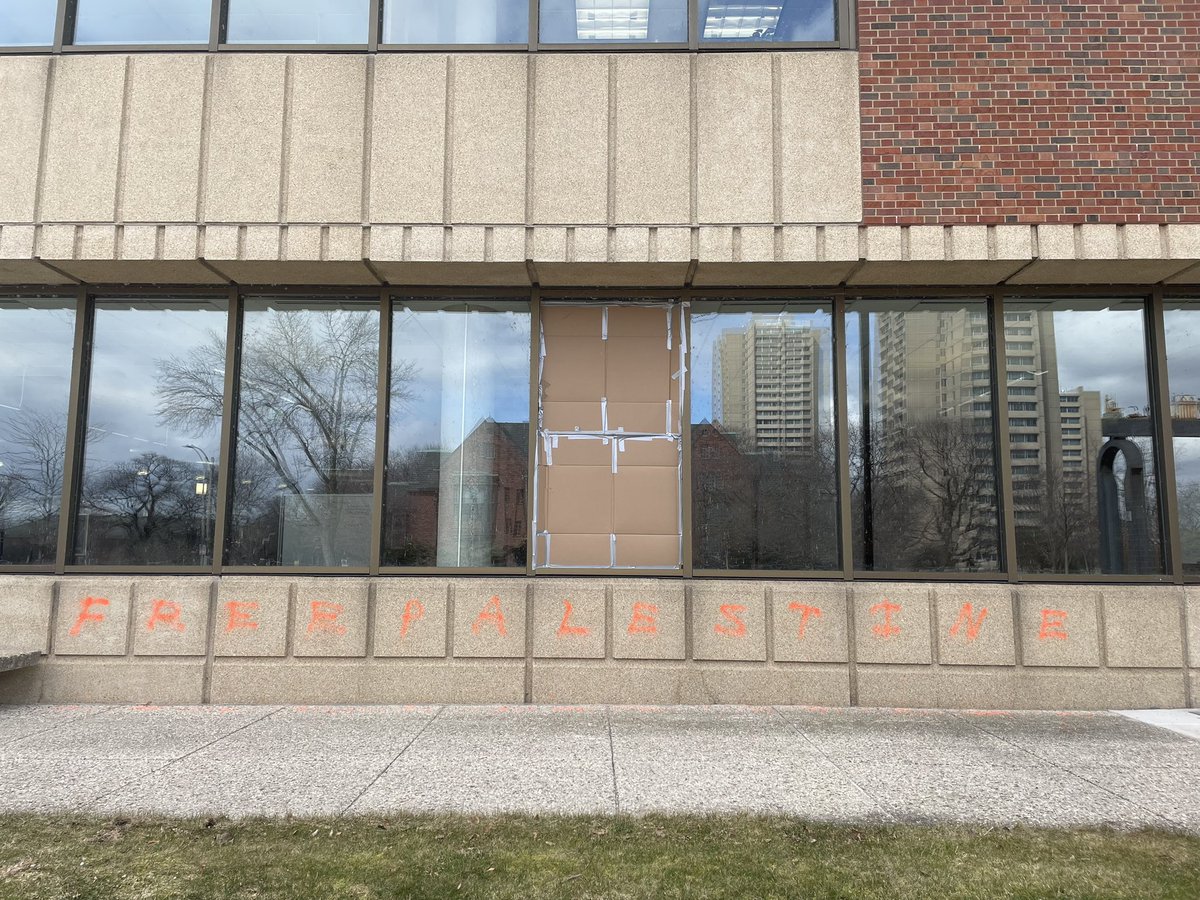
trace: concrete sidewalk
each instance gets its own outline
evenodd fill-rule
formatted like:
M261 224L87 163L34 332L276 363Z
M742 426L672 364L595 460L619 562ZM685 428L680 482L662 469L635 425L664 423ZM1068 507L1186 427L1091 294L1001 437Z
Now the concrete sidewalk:
M1112 713L1015 713L768 707L24 707L0 707L0 812L32 811L113 814L316 816L425 812L645 813L650 811L784 814L819 820L1143 826L1200 831L1200 740Z

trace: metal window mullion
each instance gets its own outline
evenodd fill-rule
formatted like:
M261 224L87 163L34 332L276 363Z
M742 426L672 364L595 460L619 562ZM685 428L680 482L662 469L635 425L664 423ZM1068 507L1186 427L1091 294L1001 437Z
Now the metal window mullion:
M688 0L688 48L694 51L699 49L699 44L701 31L699 2L701 0Z
M530 331L528 459L526 494L527 508L527 526L526 574L533 575L537 540L535 525L536 491L537 485L536 472L538 429L540 414L540 377L541 307L539 286L534 283L530 295Z
M1165 329L1165 316L1162 286L1158 285L1154 289L1146 308L1146 327L1150 385L1150 399L1154 439L1157 445L1155 456L1155 478L1165 567L1176 583L1184 583L1183 557L1174 454L1174 435L1171 414L1171 399Z
M1018 581L1018 566L1016 544L1016 520L1011 468L1010 433L1008 418L1008 400L1007 367L1000 364L1005 357L1005 326L1003 293L998 290L990 299L989 336L990 365L992 384L992 405L993 433L996 442L994 456L995 460L1001 545L1001 574L1006 572L1010 583Z
M74 538L74 523L79 503L82 465L83 441L87 429L79 423L86 422L87 390L90 366L92 326L92 302L82 286L76 294L76 313L65 449L60 497L55 573L63 574Z
M529 0L528 23L528 50L531 52L537 52L540 41L539 27L540 29L539 16L540 15L539 6L540 0Z
M225 3L221 0L212 0L210 18L210 30L208 48L209 52L217 52L222 38L222 25Z
M837 31L836 37L839 46L844 49L854 49L857 43L856 38L856 20L854 6L854 0L835 0L837 5L835 11L837 19L836 25Z
M694 573L693 515L692 496L692 436L691 413L692 393L690 381L691 377L691 356L693 348L691 329L692 306L690 300L691 290L682 295L689 301L687 305L679 304L679 328L685 340L685 350L681 358L682 370L681 378L683 401L680 413L681 437L681 469L680 502L682 506L682 568L684 577L691 578Z
M846 338L846 293L842 289L834 296L832 363L834 371L835 407L835 453L837 469L837 496L839 523L839 545L843 578L848 581L853 580L854 574L853 530L849 458L851 451L849 444Z
M53 40L53 52L61 53L64 44L69 44L73 38L74 11L76 0L58 0Z
M388 429L391 411L390 403L391 355L392 321L390 292L386 286L380 290L379 313L379 350L377 384L377 399L373 485L374 495L372 504L371 533L371 551L368 561L369 575L379 575L383 550L383 518L386 484L386 469L388 450Z
M236 470L236 441L238 410L238 380L240 376L242 321L242 299L239 290L235 287L228 292L228 303L222 412L215 521L213 534L212 569L214 575L221 575L224 565L232 515L233 484Z
M368 47L370 52L377 52L379 47L381 37L383 8L381 0L369 0L369 10Z

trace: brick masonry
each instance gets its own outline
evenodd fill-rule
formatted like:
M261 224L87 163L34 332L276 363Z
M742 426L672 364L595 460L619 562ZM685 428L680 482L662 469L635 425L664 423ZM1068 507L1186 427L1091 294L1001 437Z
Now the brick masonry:
M267 703L721 703L1012 708L1178 707L1196 701L1188 692L1200 669L1194 646L1200 626L1200 588L861 582L741 581L617 578L293 578L282 576L211 578L0 576L0 633L6 641L49 650L39 667L0 675L0 702Z
M1065 3L1054 0L991 0L980 2L858 0L862 115L864 220L867 224L1136 223L1200 222L1200 192L1197 188L1196 149L1200 142L1200 4L1191 0L1161 0Z

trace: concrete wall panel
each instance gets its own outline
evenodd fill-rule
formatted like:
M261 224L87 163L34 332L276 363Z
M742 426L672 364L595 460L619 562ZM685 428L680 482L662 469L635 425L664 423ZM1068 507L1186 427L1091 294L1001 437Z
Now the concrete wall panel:
M142 661L75 659L50 661L42 663L40 702L60 704L77 703L114 703L152 705L194 705L202 702L204 661L196 659L174 659L166 661Z
M668 581L638 580L616 582L612 587L612 616L613 656L619 659L681 660L685 658L685 599L683 583Z
M295 656L332 657L362 657L366 656L369 580L360 578L325 577L299 580L296 584L296 612L293 630L293 646Z
M444 579L407 578L389 578L376 582L374 652L377 657L444 657L447 653L447 602L449 582Z
M214 627L214 655L219 656L248 657L259 656L282 657L287 651L289 610L292 585L288 578L222 577L218 589L217 618Z
M209 114L204 218L210 222L277 222L280 215L280 172L282 167L287 56L273 54L221 54L214 58Z
M532 201L532 220L539 223L587 224L608 222L609 145L608 138L609 106L609 57L602 55L539 55L535 59L535 82Z
M131 57L129 95L128 121L123 140L122 180L119 189L121 219L134 222L184 222L194 220L197 212L202 138L203 105L205 101L206 59L203 55L168 55L148 54Z
M372 222L440 223L443 218L445 185L447 58L442 55L405 55L381 54L375 58L371 140L369 217Z
M0 655L6 651L23 653L32 650L47 652L49 645L49 629L54 583L52 579L33 577L24 578L20 576L5 578L3 594L0 600Z
M773 202L774 180L772 54L711 54L697 56L697 207L699 223L768 223L774 220Z
M848 660L848 587L840 584L810 584L801 586L785 584L772 587L772 617L773 615L774 659L781 662L843 663Z
M1107 663L1110 667L1159 668L1179 667L1184 664L1181 607L1183 600L1183 588L1149 587L1106 587L1102 588Z
M43 220L71 222L98 222L114 220L127 57L119 55L62 56L55 60L55 71L46 141L46 157L40 213Z
M454 591L454 632L453 651L455 657L514 658L525 656L526 591L524 582L508 579L499 579L494 582L457 582Z
M367 59L360 55L297 54L291 58L291 85L290 120L288 124L286 220L317 223L362 221L363 161Z
M208 624L210 612L211 578L180 577L168 578L138 579L134 585L133 653L142 656L202 656L206 654Z
M553 658L604 658L606 650L606 589L602 581L589 582L585 579L538 578L533 580L533 652L536 657Z
M931 662L930 621L931 587L924 584L880 584L860 583L853 586L855 610L855 635L858 662L927 664Z
M65 579L59 584L59 606L53 652L58 655L122 656L128 652L128 629L133 581L128 579L78 577Z
M959 586L953 585L938 586L934 590L937 604L939 663L955 665L1015 665L1016 653L1012 590L1005 586L983 585Z
M692 614L693 656L699 660L752 661L765 661L767 657L765 587L762 582L742 581L697 582L692 588Z
M691 62L688 56L680 54L645 55L640 54L619 54L615 60L615 165L613 174L616 222L634 224L686 224L690 222L690 127Z
M35 218L35 205L47 83L50 64L50 57L5 56L0 59L0 96L5 100L0 106L0 221L29 222Z
M511 224L524 222L526 218L526 184L528 61L524 56L463 55L455 59L452 89L451 207L450 218L455 222Z
M1100 666L1098 605L1100 592L1093 586L1065 586L1023 586L1019 589L1021 641L1023 662L1026 666L1070 666L1091 667Z

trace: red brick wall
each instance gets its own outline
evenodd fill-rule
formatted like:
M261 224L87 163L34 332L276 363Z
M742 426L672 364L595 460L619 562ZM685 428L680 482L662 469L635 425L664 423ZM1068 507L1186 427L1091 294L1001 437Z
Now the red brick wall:
M981 0L961 2L858 0L862 105L864 217L869 224L1100 222L1200 222L1200 0L1131 0L1072 4L1049 0Z

